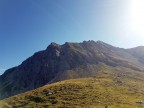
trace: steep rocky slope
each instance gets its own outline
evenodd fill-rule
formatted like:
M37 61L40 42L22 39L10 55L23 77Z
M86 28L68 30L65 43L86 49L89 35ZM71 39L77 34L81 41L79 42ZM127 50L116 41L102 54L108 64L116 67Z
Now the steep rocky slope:
M35 53L35 54L26 60L20 65L11 69L7 70L4 74L0 76L0 97L1 99L30 90L40 87L49 83L50 83L67 79L78 78L88 77L95 76L105 73L106 69L103 68L107 66L114 67L120 67L128 68L135 71L143 72L144 61L143 63L140 55L135 54L133 50L129 49L128 50L112 46L100 41L94 42L96 41L85 41L81 43L68 43L68 42L63 45L59 45L55 43L51 43L47 48L46 50ZM117 70L114 71L117 72Z

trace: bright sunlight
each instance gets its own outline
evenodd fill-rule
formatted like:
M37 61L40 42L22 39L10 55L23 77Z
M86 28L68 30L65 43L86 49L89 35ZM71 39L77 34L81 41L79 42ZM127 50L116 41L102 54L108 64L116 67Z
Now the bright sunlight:
M141 35L144 35L144 0L130 0L131 4L130 13L130 23L131 29L132 31L137 33Z

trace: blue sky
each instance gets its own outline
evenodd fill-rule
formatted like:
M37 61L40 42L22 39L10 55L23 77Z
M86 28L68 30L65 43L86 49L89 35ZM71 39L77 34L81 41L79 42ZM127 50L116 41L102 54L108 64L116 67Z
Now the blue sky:
M6 69L18 65L24 60L35 52L41 50L45 49L51 42L55 42L61 44L65 43L66 41L71 42L81 42L85 40L96 40L94 41L100 40L113 45L120 47L128 48L143 45L144 39L143 32L137 30L139 26L142 28L141 22L144 20L142 18L139 23L136 22L140 16L132 18L131 17L136 15L132 13L136 8L135 4L136 4L134 0L5 0L0 0L0 50L1 48L0 57L0 74ZM137 9L135 13L139 12L143 12L143 8ZM133 1L134 5L130 5L133 3L130 1ZM136 26L137 28L132 27Z

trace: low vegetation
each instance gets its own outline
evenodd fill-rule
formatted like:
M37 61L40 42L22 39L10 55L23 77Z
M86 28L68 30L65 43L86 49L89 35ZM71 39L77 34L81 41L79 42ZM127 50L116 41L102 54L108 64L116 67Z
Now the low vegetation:
M37 89L18 95L8 98L4 100L0 101L0 108L75 108L73 107L80 108L82 107L87 108L144 108L144 85L143 81L144 81L141 77L137 76L141 74L142 73L136 74L130 74L129 72L129 76L125 77L125 75L117 76L118 77L109 76L105 77L105 76L98 77L85 78L69 80L47 85Z

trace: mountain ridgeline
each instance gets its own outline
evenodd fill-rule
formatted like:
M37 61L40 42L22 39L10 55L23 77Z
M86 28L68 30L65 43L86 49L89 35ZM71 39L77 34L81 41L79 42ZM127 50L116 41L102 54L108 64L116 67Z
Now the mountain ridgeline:
M102 76L106 76L108 77L114 75L114 77L123 76L130 77L128 73L127 74L128 69L135 72L140 72L140 73L144 72L144 56L143 58L144 52L144 47L138 47L130 49L126 49L115 47L100 41L94 42L96 41L85 41L81 43L70 43L66 42L65 44L61 45L59 45L55 43L51 43L47 48L47 49L36 53L32 56L26 60L20 65L16 67L7 70L4 74L0 76L0 99L2 99L37 88L45 85L51 83L69 79L81 78Z

